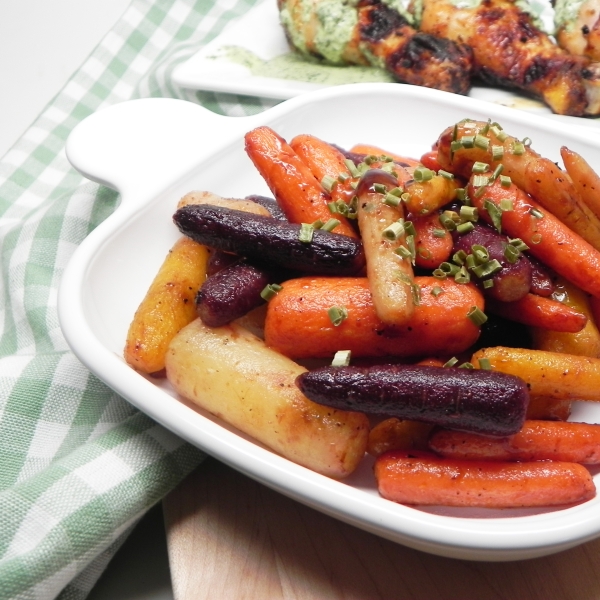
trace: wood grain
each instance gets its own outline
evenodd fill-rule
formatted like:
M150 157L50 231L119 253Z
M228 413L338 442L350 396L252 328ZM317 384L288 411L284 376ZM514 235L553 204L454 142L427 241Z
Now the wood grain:
M487 563L456 560L431 555L404 547L343 523L287 498L212 459L208 459L164 500L164 507L172 581L175 600L257 600L324 600L335 599L364 600L588 600L600 598L600 539L550 557L505 563Z

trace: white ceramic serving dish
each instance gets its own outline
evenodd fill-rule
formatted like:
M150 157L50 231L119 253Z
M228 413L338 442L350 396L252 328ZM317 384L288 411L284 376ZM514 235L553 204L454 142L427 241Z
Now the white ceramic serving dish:
M212 416L178 399L165 381L150 380L133 371L121 358L128 324L165 256L179 234L171 219L177 200L190 190L207 190L233 197L269 192L244 152L243 133L265 123L288 139L299 133L311 133L347 148L360 141L375 144L390 151L417 157L429 149L442 130L464 117L497 121L517 137L530 137L537 150L558 161L560 145L567 145L600 166L600 142L578 129L508 108L423 88L377 84L363 84L330 88L289 100L259 115L237 118L222 117L189 102L166 99L132 100L95 113L77 126L67 141L67 157L84 176L119 190L121 205L78 248L64 274L59 295L59 314L63 332L76 355L88 368L131 403L180 436L233 467L275 489L318 510L376 534L420 550L456 558L495 561L529 558L564 550L600 535L600 497L576 506L553 510L475 510L435 508L421 509L396 504L378 497L369 460L345 482L331 480L278 456ZM577 406L575 419L600 423L600 408L590 404Z
M237 48L251 56L251 61L275 62L291 51L280 23L276 0L263 0L245 14L232 22L213 40L196 52L187 60L176 66L172 75L173 81L182 88L253 96L283 100L305 93L328 87L332 83L322 83L325 73L335 71L335 79L348 83L354 83L352 70L344 67L311 67L316 77L312 82L299 70L292 70L283 78L275 76L272 72L257 72L244 63L243 55L233 60L228 54L228 49ZM589 125L600 130L600 121L583 120L579 118L556 115L540 102L511 91L492 87L474 86L469 93L471 97L545 116L553 120L561 120L581 125ZM553 10L549 0L532 0L532 4L548 31L552 28Z

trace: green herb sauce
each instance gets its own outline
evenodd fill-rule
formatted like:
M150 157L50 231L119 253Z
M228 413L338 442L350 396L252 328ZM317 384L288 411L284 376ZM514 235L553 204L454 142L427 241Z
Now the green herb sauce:
M378 82L394 82L393 77L386 72L376 68L363 66L335 66L326 64L310 57L291 52L281 55L269 60L264 60L245 48L234 46L227 46L222 48L218 56L213 58L225 59L248 68L254 76L274 78L307 82L325 85L337 85L351 83Z
M555 0L554 9L555 16L554 17L554 22L557 30L564 28L568 29L572 27L574 23L577 19L582 5L584 4L585 0Z

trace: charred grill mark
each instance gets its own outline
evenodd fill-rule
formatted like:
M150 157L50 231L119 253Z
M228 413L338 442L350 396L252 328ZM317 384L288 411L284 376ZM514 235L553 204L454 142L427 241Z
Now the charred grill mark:
M363 11L364 19L362 19L359 28L361 42L375 43L385 39L398 30L406 27L410 27L407 21L397 12L380 3L375 3L370 5Z

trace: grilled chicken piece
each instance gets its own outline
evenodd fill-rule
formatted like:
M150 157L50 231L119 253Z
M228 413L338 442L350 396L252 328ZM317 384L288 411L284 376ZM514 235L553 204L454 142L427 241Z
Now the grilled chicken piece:
M586 56L596 61L600 61L600 0L555 0L554 4L555 14L556 38L559 45L572 54Z
M412 16L407 12L400 13L378 0L360 0L356 5L350 0L279 0L280 18L290 45L302 53L320 58L331 64L343 65L348 64L371 65L384 68L401 82L462 94L466 94L469 90L472 71L472 52L466 45L457 43L415 30L410 23Z
M560 48L542 31L535 26L530 15L519 9L513 0L482 0L477 6L469 8L459 8L450 0L424 0L420 26L422 31L467 44L473 49L476 74L487 83L503 87L517 88L544 101L556 114L578 116L591 115L600 113L599 82L600 70L587 59L572 55Z

